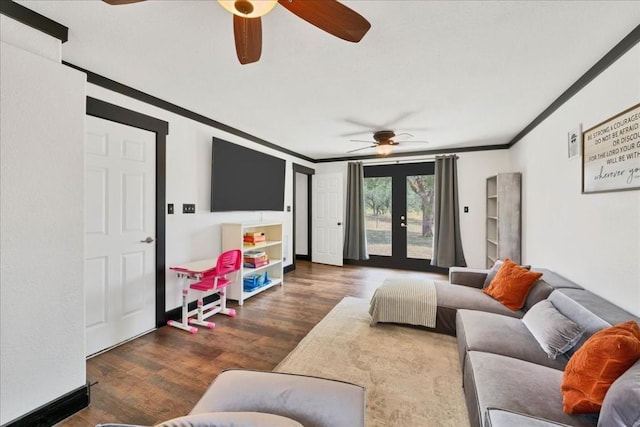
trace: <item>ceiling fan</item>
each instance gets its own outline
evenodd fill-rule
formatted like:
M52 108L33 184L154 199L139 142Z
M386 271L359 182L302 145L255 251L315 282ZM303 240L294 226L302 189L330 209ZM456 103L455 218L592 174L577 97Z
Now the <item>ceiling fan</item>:
M371 27L370 23L366 19L356 12L335 0L217 0L221 5L233 14L235 44L237 56L241 64L256 62L260 59L262 46L262 38L261 17L268 13L278 3L294 14L322 30L344 40L356 43L360 41ZM140 2L145 0L102 0L111 5L120 5Z
M347 151L347 153L351 153L367 149L376 148L378 154L385 156L391 154L393 147L401 143L427 143L430 141L397 141L397 137L406 137L410 138L414 136L406 132L397 134L393 131L389 130L382 130L380 131L376 131L373 135L373 141L367 140L349 140L352 142L360 142L373 143L374 145L369 146Z

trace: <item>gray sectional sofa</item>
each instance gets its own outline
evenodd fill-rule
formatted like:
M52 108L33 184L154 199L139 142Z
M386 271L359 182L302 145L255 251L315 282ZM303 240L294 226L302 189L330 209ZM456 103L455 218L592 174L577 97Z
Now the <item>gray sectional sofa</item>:
M365 416L366 392L363 387L341 381L302 375L241 369L228 369L218 375L188 415L172 419L156 425L156 427L279 427L365 427ZM145 427L138 425L109 423L96 425L96 427Z
M640 427L640 360L615 381L607 393L600 414L569 415L563 411L561 386L564 369L571 356L594 333L604 328L630 320L640 323L640 319L576 284L546 269L531 269L543 273L530 292L522 310L512 311L482 291L489 270L483 270L454 267L450 269L449 282L436 282L438 307L436 332L457 336L460 361L463 373L463 387L472 427L559 426ZM525 314L541 301L541 306L550 304L561 314L579 326L584 332L569 351L552 359L543 349L532 333L534 326Z

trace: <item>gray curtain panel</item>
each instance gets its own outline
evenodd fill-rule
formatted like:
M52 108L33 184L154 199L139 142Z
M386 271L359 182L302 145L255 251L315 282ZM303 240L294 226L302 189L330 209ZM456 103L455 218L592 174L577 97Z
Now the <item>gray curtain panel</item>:
M435 168L435 200L433 254L430 265L441 267L461 266L465 267L466 263L461 242L460 231L457 177L457 156L442 156L436 157Z
M364 177L363 166L361 162L348 162L347 187L346 213L345 226L345 235L343 253L344 259L365 260L369 259L367 247L365 224L364 183Z

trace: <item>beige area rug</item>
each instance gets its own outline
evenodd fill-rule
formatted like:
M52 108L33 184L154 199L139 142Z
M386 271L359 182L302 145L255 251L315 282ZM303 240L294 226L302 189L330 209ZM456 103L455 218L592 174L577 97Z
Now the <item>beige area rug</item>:
M462 381L455 338L420 329L388 324L369 325L369 301L361 298L346 297L327 314L273 371L303 374L341 380L365 386L367 390L367 427L409 427L470 426L461 385Z

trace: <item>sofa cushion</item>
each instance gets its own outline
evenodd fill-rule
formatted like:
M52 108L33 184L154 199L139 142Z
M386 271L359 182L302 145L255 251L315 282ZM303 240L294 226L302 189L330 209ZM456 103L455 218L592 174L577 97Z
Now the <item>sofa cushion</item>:
M208 413L201 413L175 418L156 425L155 427L304 427L300 423L285 417L268 413L250 412L212 412Z
M137 424L130 424L112 423L103 423L99 424L95 424L97 425L94 427L150 427Z
M587 290L581 289L559 288L558 292L562 293L575 301L583 307L599 317L611 325L625 322L629 320L634 320L640 324L640 317L635 316L610 302L599 296Z
M581 327L558 311L552 303L548 300L543 300L535 305L523 316L522 321L527 328L550 358L555 359L559 355L563 354L570 350L578 341L584 333Z
M459 309L466 309L475 310L500 314L507 316L519 318L525 314L522 310L512 311L493 298L483 293L483 289L435 281L436 291L437 306L436 317L436 326L433 330L437 332L455 336L456 334L456 314Z
M464 368L464 392L472 426L482 426L481 420L488 408L501 408L558 423L562 423L578 427L597 426L597 416L592 414L570 415L565 413L562 408L562 395L560 389L562 378L562 371L506 356L482 352L469 351Z
M542 273L532 272L516 264L509 259L505 259L502 265L488 287L484 289L484 292L499 301L508 308L514 310L520 310L524 305L529 292L532 287L535 283L542 275Z
M584 289L584 288L568 279L551 270L544 268L536 268L531 268L531 271L539 272L543 274L542 280L546 281L553 289Z
M630 368L617 379L613 383L607 392L604 399L601 410L597 427L633 426L636 427L640 425L640 359Z
M232 369L221 372L189 413L196 414L211 412L242 412L251 411L268 413L294 419L306 427L330 425L334 426L345 425L357 427L365 427L365 411L366 393L363 387L341 381L296 374L238 369Z
M495 408L488 408L485 415L485 427L556 427L570 427L569 425L561 423L554 422L513 411Z
M566 288L577 289L583 289L582 287L550 270L541 268L532 268L531 271L542 273L542 277L537 281L531 289L528 295L523 308L525 311L528 310L540 301L546 299L556 289L562 289Z
M484 282L489 271L488 269L483 269L464 267L459 267L453 266L449 268L449 278L448 282L452 284L463 285L478 288L483 288Z
M605 395L612 384L619 377L640 358L640 328L636 322L632 320L596 332L570 359L565 370L562 383L563 405L564 411L568 413L579 413L598 412L602 405Z
M464 369L465 355L467 351L479 351L503 355L561 370L567 365L568 357L560 356L555 359L550 359L537 342L531 333L521 320L516 318L490 313L481 312L473 310L459 310L457 314L457 341L460 360L462 368Z
M438 306L454 308L455 309L469 309L495 313L520 318L525 314L520 310L510 310L493 298L483 293L483 289L471 288L466 286L435 282L436 288L437 302Z

